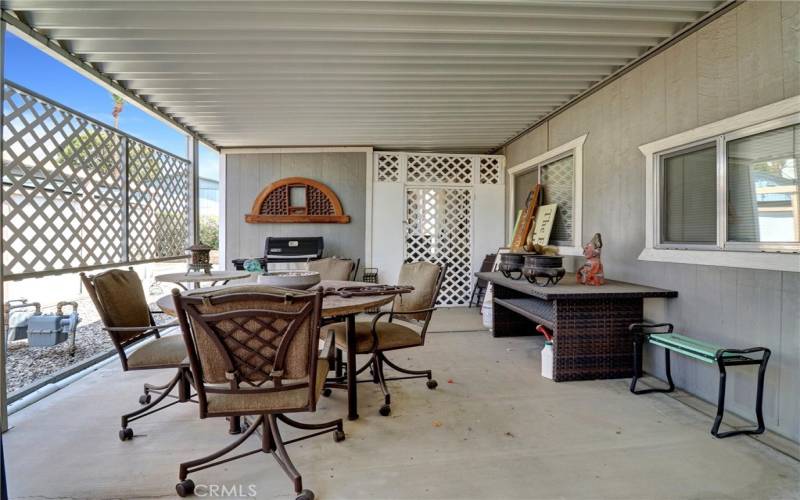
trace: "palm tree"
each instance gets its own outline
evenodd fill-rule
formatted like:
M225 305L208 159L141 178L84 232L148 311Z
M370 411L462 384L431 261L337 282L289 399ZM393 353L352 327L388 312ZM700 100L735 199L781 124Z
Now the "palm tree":
M112 94L112 98L114 102L114 106L112 114L114 118L114 127L118 129L119 121L119 116L123 109L124 101L122 97L116 94Z

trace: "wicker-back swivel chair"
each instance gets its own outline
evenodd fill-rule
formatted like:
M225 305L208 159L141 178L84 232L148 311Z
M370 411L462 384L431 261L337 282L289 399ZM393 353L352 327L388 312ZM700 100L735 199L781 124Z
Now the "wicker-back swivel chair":
M200 418L257 416L244 433L232 444L208 456L181 464L176 489L179 496L187 496L194 491L194 482L187 478L190 473L259 452L270 453L293 481L298 499L313 500L313 493L303 489L301 477L287 454L277 421L314 432L290 441L294 442L328 432L334 432L334 439L341 442L345 437L341 418L322 424L305 424L288 418L285 413L314 411L329 368L329 361L333 353L333 336L327 339L323 354L319 353L319 333L322 293L295 292L258 285L243 285L215 291L198 291L182 296L177 289L172 292L178 319L189 354L189 361L199 403ZM229 458L222 458L242 444L256 431L260 431L261 443L258 448Z
M146 383L139 401L142 407L121 417L121 429L118 437L123 441L133 438L133 429L127 426L130 422L164 409L178 402L184 402L190 399L186 348L180 335L160 336L160 330L176 327L177 323L156 325L146 300L141 282L136 272L131 267L127 270L111 270L92 276L80 273L81 280L96 308L104 328L108 333L120 359L123 371L174 368L177 372L168 383L163 385L153 385ZM129 354L124 349L150 337L156 337ZM177 399L156 409L157 404L169 396ZM177 396L170 395L177 384L178 388ZM151 402L151 394L157 394L157 398Z
M398 279L398 285L408 285L414 288L413 292L395 297L392 310L378 313L371 322L356 322L356 354L372 354L368 362L356 371L358 375L370 367L373 378L371 382L379 384L384 395L384 403L379 410L380 415L387 416L391 413L391 400L386 381L419 378L428 378L427 387L434 390L438 384L432 377L432 370L410 370L397 365L387 359L385 352L395 350L422 346L432 317L447 267L427 262L403 263ZM336 346L340 351L347 351L346 326L343 322L323 327L325 331L335 332ZM384 364L405 375L394 377L385 377ZM380 321L387 316L389 321ZM359 383L370 381L362 379Z

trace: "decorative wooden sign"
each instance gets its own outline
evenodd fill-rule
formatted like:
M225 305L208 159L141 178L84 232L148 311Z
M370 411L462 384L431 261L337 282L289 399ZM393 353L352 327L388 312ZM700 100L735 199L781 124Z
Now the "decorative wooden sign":
M245 221L249 223L350 223L350 216L343 214L342 206L336 194L324 184L307 178L297 177L290 177L275 182L266 187L259 195L254 202L250 213L245 215Z
M539 207L536 213L534 227L529 236L529 243L541 245L543 246L548 245L554 222L557 208L557 204L550 204Z
M511 246L511 252L520 252L524 250L524 246L526 242L528 234L531 229L538 204L540 195L541 185L537 183L530 193L527 200L527 205L516 231Z

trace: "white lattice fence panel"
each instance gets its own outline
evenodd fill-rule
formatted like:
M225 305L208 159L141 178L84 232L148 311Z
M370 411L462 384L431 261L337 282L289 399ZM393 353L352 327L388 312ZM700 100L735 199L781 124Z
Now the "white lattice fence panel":
M3 237L4 243L3 264L6 277L67 268L76 268L121 262L123 257L123 243L119 229L125 207L120 184L124 141L120 135L25 91L6 84L3 111L5 115L3 161Z
M409 153L407 157L406 172L406 181L411 183L434 184L455 184L468 185L473 183L473 173L474 167L473 156L469 155L418 154Z
M467 303L470 295L472 278L471 259L472 193L470 189L448 188L432 188L420 187L406 189L407 224L406 228L405 251L406 262L411 262L423 260L448 265L448 270L443 283L439 303L443 305L462 305Z
M375 178L377 182L399 182L401 175L401 166L402 158L400 153L376 153L375 156L376 174Z
M3 268L5 277L15 279L58 272L184 255L188 239L189 165L187 161L135 140L88 117L28 90L7 82L4 86L4 141L2 154L3 202Z
M130 260L141 260L183 255L188 239L189 209L189 162L173 156L132 139L129 146L129 200L130 212L128 224L129 256Z

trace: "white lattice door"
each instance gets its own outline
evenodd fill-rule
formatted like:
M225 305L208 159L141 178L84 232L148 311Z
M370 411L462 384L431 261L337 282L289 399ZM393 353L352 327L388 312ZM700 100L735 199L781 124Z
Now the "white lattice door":
M375 153L372 202L371 256L367 259L370 265L379 269L380 283L396 283L402 262L429 261L449 265L439 300L439 305L450 306L468 305L475 274L487 253L495 252L504 242L504 160L503 156L385 151Z
M461 305L468 302L471 290L472 209L473 189L465 188L435 187L406 187L405 262L425 261L448 265L448 271L445 277L438 302L443 305Z

